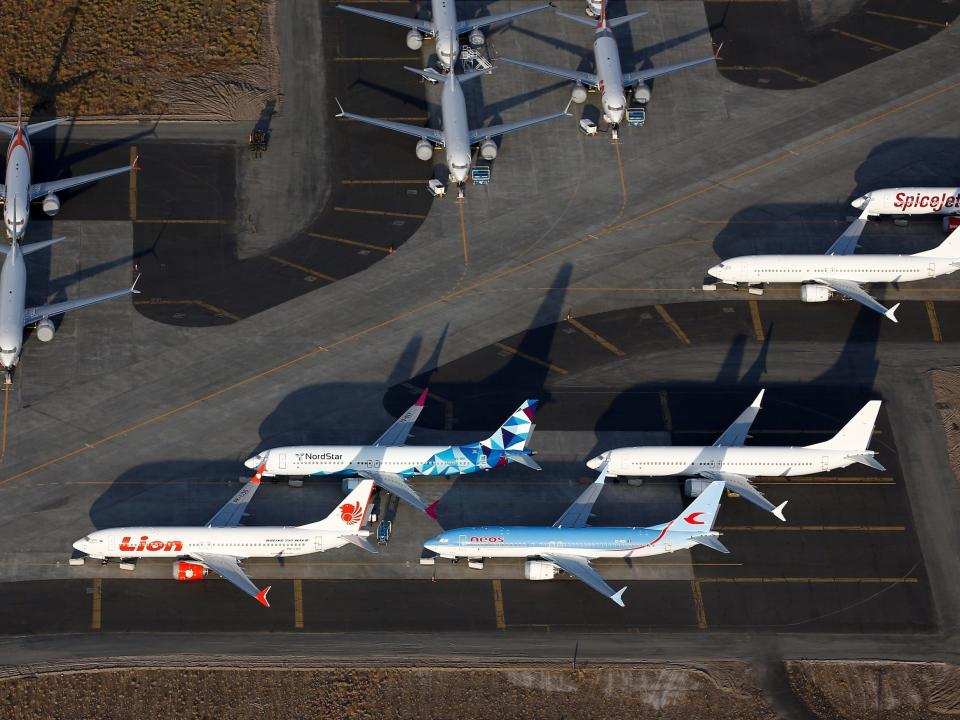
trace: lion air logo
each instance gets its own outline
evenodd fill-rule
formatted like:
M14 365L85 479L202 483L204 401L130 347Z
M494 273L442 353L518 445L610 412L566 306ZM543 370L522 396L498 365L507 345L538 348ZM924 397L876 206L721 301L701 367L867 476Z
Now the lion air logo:
M357 501L356 503L346 503L340 506L341 516L342 521L348 524L354 524L359 522L361 518L362 510L361 502Z
M702 520L697 519L699 516L705 514L702 512L694 512L684 517L684 521L689 524L694 525L700 525L704 524Z

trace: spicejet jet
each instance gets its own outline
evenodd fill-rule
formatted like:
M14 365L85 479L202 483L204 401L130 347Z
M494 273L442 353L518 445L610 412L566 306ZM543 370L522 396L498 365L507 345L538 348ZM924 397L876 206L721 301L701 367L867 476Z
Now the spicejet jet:
M550 580L561 570L568 573L622 607L625 587L615 592L588 562L596 558L628 558L658 555L702 545L724 553L729 551L718 541L719 533L712 530L724 486L724 482L714 482L671 522L645 528L625 527L587 527L593 506L602 490L607 472L605 468L598 477L551 527L509 527L497 526L458 528L443 532L425 542L424 547L442 557L455 560L459 558L480 559L488 557L525 558L524 576L530 580Z
M703 481L721 481L745 499L785 521L783 513L786 501L775 507L751 482L751 478L759 476L773 477L804 476L846 467L854 463L859 463L880 471L885 469L875 458L876 453L868 449L881 403L878 399L870 401L830 440L805 447L745 446L750 428L760 410L764 391L750 404L711 446L677 446L617 448L603 453L587 462L589 468L607 467L609 477L626 476L703 478ZM687 481L688 494L696 496L697 483Z
M896 215L953 215L960 214L960 187L902 187L875 190L853 200L850 204L855 208L868 211L869 216Z
M427 506L407 483L405 479L411 476L462 475L502 466L514 462L539 470L540 466L530 456L534 453L526 447L535 427L533 422L538 400L526 400L493 435L482 441L459 446L408 446L404 444L423 408L428 391L424 390L416 402L370 446L300 446L280 447L266 450L247 460L245 464L249 468L262 467L264 476L316 476L347 475L371 479L379 486L434 518L437 501Z
M73 548L93 558L104 560L108 558L173 558L173 578L179 581L199 581L213 571L268 608L267 595L272 586L259 589L244 572L239 561L251 557L279 558L309 554L338 548L350 543L376 555L377 551L366 539L370 532L362 528L366 521L374 483L368 480L362 481L326 519L298 527L245 527L240 525L245 509L260 485L264 469L260 468L249 482L202 527L133 527L98 530L75 542Z
M0 133L12 137L8 147L4 183L0 188L0 198L4 205L4 223L8 236L13 240L20 240L25 234L29 218L30 202L42 197L42 209L49 216L54 216L59 212L60 202L56 193L67 189L95 182L119 174L139 169L135 160L131 165L104 171L47 182L31 184L32 149L28 137L67 121L71 118L60 118L24 126L22 119L22 96L18 106L18 120L16 125L0 124Z

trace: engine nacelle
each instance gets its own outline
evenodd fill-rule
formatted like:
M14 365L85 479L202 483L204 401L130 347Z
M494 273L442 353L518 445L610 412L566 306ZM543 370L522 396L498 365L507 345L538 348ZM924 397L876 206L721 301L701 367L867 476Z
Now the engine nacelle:
M498 147L495 141L488 139L483 141L480 147L480 154L484 160L493 161L497 156L498 151Z
M634 89L633 93L634 101L638 103L645 104L649 102L651 97L651 89L644 83L639 83Z
M805 284L800 287L801 293L801 300L808 303L819 302L825 302L829 300L831 294L831 290L827 286L815 284Z
M432 143L426 140L419 140L416 145L416 154L417 158L423 161L428 161L432 159L434 151L434 147Z
M483 45L485 41L485 37L482 31L478 29L473 29L469 34L468 38L471 45L475 47L479 47Z
M46 342L53 340L55 333L55 327L52 321L47 318L43 318L37 323L36 330L36 336L39 341Z
M583 104L587 98L587 90L582 84L576 83L573 88L571 94L571 98L575 104Z
M524 577L529 580L552 580L559 570L556 565L551 562L539 560L526 560L524 567Z
M701 478L686 478L684 485L684 491L685 495L691 498L696 498L710 485L712 481Z
M943 217L943 228L944 232L949 234L960 227L960 215L952 215Z
M209 570L202 564L186 561L175 561L173 564L173 579L180 581L198 581L204 579Z
M423 44L423 36L417 29L411 29L406 36L406 44L408 48L415 51L420 50Z
M45 214L52 217L58 213L60 208L60 202L58 196L53 193L49 193L44 198L42 202L42 208Z

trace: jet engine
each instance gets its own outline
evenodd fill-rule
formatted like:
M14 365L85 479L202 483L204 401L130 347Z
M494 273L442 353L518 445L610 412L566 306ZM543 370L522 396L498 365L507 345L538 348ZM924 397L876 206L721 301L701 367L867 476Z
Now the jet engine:
M173 562L173 576L175 580L182 581L198 581L204 579L209 570L202 564L182 560Z
M825 302L829 300L831 291L827 286L816 284L805 284L801 286L801 300L808 303L819 302Z
M433 157L434 149L433 144L426 140L420 139L416 145L416 154L417 158L423 161L428 161Z
M552 580L559 570L554 563L540 560L526 560L524 567L524 577L529 580Z
M634 101L643 104L649 102L651 95L651 89L644 83L639 83L634 89L633 93Z
M684 491L685 495L691 498L696 498L710 485L711 481L703 478L687 478L684 483Z
M408 48L415 51L421 49L423 42L423 36L417 29L411 29L406 36L406 44Z
M60 206L60 201L56 194L52 193L48 193L44 198L42 202L42 209L48 216L53 217L59 212Z
M488 139L483 141L480 147L480 153L483 159L490 161L494 160L497 157L498 149L497 143L492 140Z
M52 321L47 318L43 318L37 323L36 330L36 336L39 341L44 342L49 342L54 338L55 332L55 327Z
M478 29L473 29L469 34L468 38L471 45L475 47L479 47L483 45L485 41L484 33Z
M587 89L580 83L576 83L573 88L571 95L573 102L577 104L581 104L585 102L587 98Z

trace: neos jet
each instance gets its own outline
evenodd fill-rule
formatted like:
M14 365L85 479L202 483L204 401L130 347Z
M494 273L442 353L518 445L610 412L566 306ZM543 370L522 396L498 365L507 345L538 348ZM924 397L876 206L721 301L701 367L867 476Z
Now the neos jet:
M28 137L67 121L71 118L62 118L26 125L22 121L22 100L18 106L18 121L16 125L0 124L0 133L11 137L7 152L5 182L0 187L0 200L4 205L4 223L8 236L16 241L23 238L29 219L30 202L42 197L42 209L49 216L54 216L59 212L60 202L56 193L67 189L95 182L119 174L139 169L135 161L129 166L42 183L31 183L32 149Z
M783 282L800 283L802 302L826 302L834 292L855 301L895 322L895 313L900 303L888 309L863 289L865 283L901 283L933 278L956 272L960 266L960 229L954 231L937 248L909 255L853 255L867 220L869 210L865 210L823 255L757 255L736 257L722 262L708 270L709 275L726 284L746 283L751 286Z
M261 483L261 470L202 527L129 527L100 530L91 533L73 544L75 549L95 559L120 558L173 558L173 578L180 581L200 581L210 569L268 608L267 595L272 586L259 589L244 572L239 561L252 557L279 558L323 552L352 543L372 553L378 552L366 539L370 532L361 528L366 520L373 487L372 481L362 481L326 519L298 527L245 527L240 525L245 509Z
M786 501L775 507L751 482L751 478L762 476L801 476L843 468L857 462L883 472L884 468L875 458L876 453L868 449L881 401L869 401L831 440L804 447L744 447L751 426L759 412L764 392L760 391L755 400L711 446L676 446L619 448L605 452L587 462L589 468L607 467L609 476L680 476L723 482L734 492L785 522L783 511ZM688 494L697 495L698 484L687 481Z
M345 112L337 99L340 112L336 117L344 117L417 137L416 154L420 160L430 161L436 147L444 147L450 178L457 183L460 197L463 193L463 186L469 174L472 157L471 147L479 143L481 156L486 160L496 159L499 147L493 138L568 115L566 111L515 122L495 125L471 130L461 83L491 72L496 68L477 70L458 75L454 72L442 75L431 69L422 70L405 66L405 69L420 75L430 82L444 82L441 98L441 119L442 129L427 128Z
M670 522L646 528L620 527L593 528L587 526L593 506L603 488L606 475L605 469L551 527L495 526L461 528L445 531L427 541L423 547L447 559L469 558L476 559L499 557L526 558L524 573L529 580L550 580L561 570L570 574L622 607L625 587L615 592L590 564L592 558L628 558L658 555L702 545L724 553L729 551L718 541L719 533L712 530L724 486L723 482L714 482L678 516Z
M18 364L22 350L25 327L35 324L36 336L42 342L50 342L55 334L55 327L50 318L76 309L139 292L135 289L136 281L128 288L104 294L27 308L26 303L26 288L27 274L24 257L66 239L60 237L21 246L15 237L10 246L0 245L0 253L5 256L0 272L0 370L3 374L5 383L10 383L14 367ZM19 218L15 209L10 215L15 228Z
M428 21L369 10L347 5L337 4L338 9L370 17L409 28L406 38L406 45L412 50L419 50L422 46L424 36L435 38L439 63L445 69L450 69L456 61L460 51L458 39L461 34L469 33L469 42L476 47L483 45L485 39L481 28L517 17L549 8L551 4L538 5L521 10L497 14L460 21L456 20L456 0L432 0L432 21Z
M715 54L695 60L626 73L622 71L618 47L612 29L647 14L642 12L616 18L607 19L605 2L601 8L599 21L595 24L591 19L561 12L556 13L561 16L595 28L594 53L595 73L571 70L503 57L497 58L502 61L572 80L576 83L571 99L579 104L586 100L588 87L599 90L605 119L616 128L625 115L626 99L625 88L633 88L634 98L641 103L650 100L650 89L645 83L649 80L715 60Z
M273 448L262 452L246 461L245 465L251 468L263 465L265 476L325 476L336 475L357 476L373 480L379 486L434 518L437 501L427 506L405 480L411 476L462 475L502 466L514 462L538 470L539 466L530 456L534 453L526 448L535 427L533 422L538 400L526 400L493 435L482 441L460 446L408 446L404 444L424 405L427 393L426 389L418 399L393 425L370 446L297 446Z

